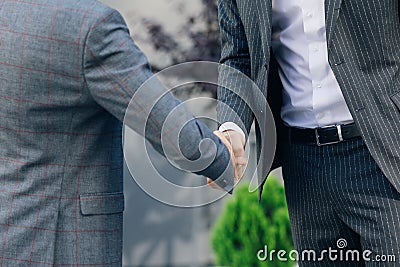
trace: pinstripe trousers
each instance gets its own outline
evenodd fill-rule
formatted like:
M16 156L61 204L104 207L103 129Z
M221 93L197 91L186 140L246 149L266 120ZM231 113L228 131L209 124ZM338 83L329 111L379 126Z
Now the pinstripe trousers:
M288 146L284 156L283 171L286 193L294 241L296 249L299 253L308 250L314 250L318 253L315 259L308 257L300 258L299 266L400 266L400 195L383 174L371 156L361 137L343 143L321 147L310 145L293 143ZM350 250L359 250L360 259L348 256L339 257L339 252L343 251L343 255ZM321 252L330 248L338 251L331 258L326 254L321 258ZM368 255L364 261L362 255L363 251ZM339 245L338 241L344 242Z

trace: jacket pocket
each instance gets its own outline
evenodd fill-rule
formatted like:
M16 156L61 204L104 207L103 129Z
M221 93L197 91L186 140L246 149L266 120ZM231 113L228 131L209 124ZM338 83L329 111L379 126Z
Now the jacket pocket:
M114 193L101 193L81 194L79 199L80 203L80 208L82 215L104 215L122 213L124 210L124 194L121 192Z
M392 95L391 94L391 99L397 107L397 108L400 112L400 92L398 92L396 93Z

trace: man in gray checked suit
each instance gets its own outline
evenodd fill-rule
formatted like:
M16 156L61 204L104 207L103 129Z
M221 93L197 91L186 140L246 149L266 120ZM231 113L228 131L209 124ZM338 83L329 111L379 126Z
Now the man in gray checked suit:
M300 258L300 266L399 266L400 262L400 48L399 0L365 0L361 1L345 0L307 0L301 1L279 0L219 0L219 18L222 40L222 51L221 62L245 74L252 79L268 99L277 124L278 140L275 166L282 166L295 246L299 252L312 249L316 251L318 257ZM230 91L224 88L240 87L243 81L228 68L221 68L218 96L222 103L218 106L219 120L223 122L221 129L229 134L231 143L237 157L243 157L244 134L248 133L254 118L254 111L249 107L259 107L259 99L252 99L246 104L235 91ZM322 251L330 248L346 250L371 251L371 255L364 260L360 253L360 260L329 258L327 254L319 260ZM256 121L257 140L259 147L263 136L260 136L260 121ZM244 87L237 90L245 91L252 88Z
M133 42L122 18L117 12L95 0L1 0L0 5L0 206L0 266L121 266L122 252L122 215L124 208L123 186L122 123L127 106L137 89L152 75L146 59ZM180 134L193 142L182 144L171 144L180 148L184 156L194 161L200 157L198 146L201 140L207 138L213 141L207 144L217 148L216 156L204 154L204 159L211 163L209 167L196 173L211 177L218 185L226 190L231 190L233 183L233 168L227 147L204 125L179 107L180 112L169 127L185 125ZM161 129L166 116L180 103L170 94L166 94L157 103L147 119L142 112L130 115L129 127L141 132L145 126L146 132L145 137L161 152ZM146 88L146 99L136 99L132 105L139 105L144 109L149 108L147 100L154 100L166 91L158 82L154 87ZM172 139L166 131L166 139ZM213 149L204 147L207 152Z

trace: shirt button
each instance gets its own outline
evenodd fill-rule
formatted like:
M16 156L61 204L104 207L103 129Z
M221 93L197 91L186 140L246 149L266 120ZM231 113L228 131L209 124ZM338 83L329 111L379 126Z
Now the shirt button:
M313 17L313 13L311 12L309 12L305 15L310 18Z
M321 83L317 83L316 86L318 88L322 88L322 84Z
M313 50L314 52L318 52L319 50L319 48L318 47L314 47Z

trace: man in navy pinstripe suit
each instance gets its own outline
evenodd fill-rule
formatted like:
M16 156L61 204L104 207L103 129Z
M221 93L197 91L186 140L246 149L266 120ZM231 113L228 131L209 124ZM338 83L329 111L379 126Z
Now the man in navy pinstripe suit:
M276 119L278 136L277 153L274 166L282 166L295 246L300 251L314 249L317 253L329 248L371 251L371 258L336 260L325 258L321 261L317 259L302 259L299 266L400 266L400 45L399 0L373 0L305 0L301 1L279 0L219 0L219 18L222 41L221 63L240 71L252 79L268 99ZM257 107L258 98L247 104L234 92L224 88L238 86L241 81L230 74L228 69L220 68L220 86L218 92L219 104L218 109L219 121L223 122L220 129L229 137L239 162L244 154L245 137L249 131L255 115L249 106ZM256 120L256 132L258 147L261 143L260 122ZM392 261L382 261L381 255L393 255ZM337 240L346 240L345 245L338 247ZM262 157L263 150L259 149L258 154Z

